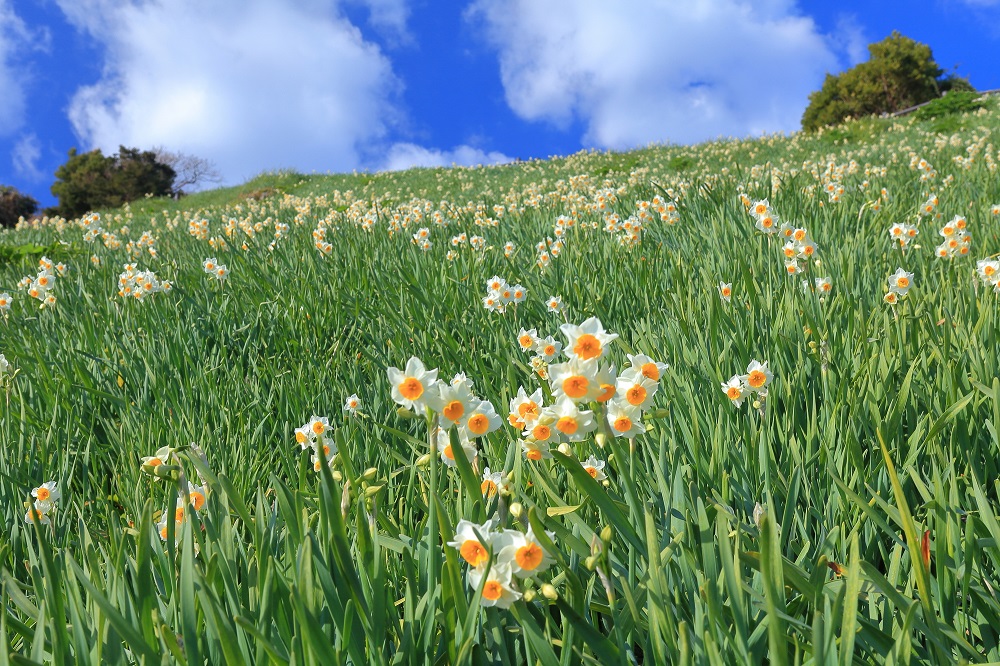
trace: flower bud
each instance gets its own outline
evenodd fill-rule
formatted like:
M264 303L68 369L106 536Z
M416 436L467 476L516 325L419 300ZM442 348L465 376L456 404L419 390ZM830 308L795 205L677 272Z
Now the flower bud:
M335 481L339 482L343 480L343 476L341 472L337 470L333 470L332 473L332 477Z
M414 419L418 416L412 411L403 407L399 407L396 411L397 415L401 418L406 419Z
M373 467L366 469L362 476L364 480L369 481L373 481L377 474L377 469Z
M755 504L753 512L753 520L758 529L761 527L762 521L766 513L766 512L759 502Z
M606 544L610 544L613 536L613 531L611 525L606 525L602 530L600 534L600 539Z
M558 446L558 451L564 455L569 456L573 456L573 451L571 446L567 443L563 442Z
M415 464L419 467L426 466L430 461L430 454L424 454L417 459Z
M602 432L598 432L595 436L595 440L597 444L600 448L604 448L606 444L607 438L606 434Z
M527 589L523 594L522 599L527 603L531 603L535 598L537 592L533 589Z
M520 518L523 512L523 507L521 503L517 502L513 502L509 508L509 513L515 518Z
M546 583L541 586L540 590L542 595L547 599L552 600L556 600L558 597L558 593L556 589L551 583Z

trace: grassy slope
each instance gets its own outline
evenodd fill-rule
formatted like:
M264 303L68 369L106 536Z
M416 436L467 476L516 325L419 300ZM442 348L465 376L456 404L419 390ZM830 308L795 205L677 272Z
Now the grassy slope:
M940 221L920 222L922 250L900 257L885 233L891 222L911 218L930 187L940 191L944 216L967 215L977 259L1000 251L1000 229L988 206L1000 202L1000 180L982 158L988 139L969 170L951 160L1000 125L997 107L953 122L954 142L933 134L928 123L870 119L822 134L615 153L583 153L558 160L485 168L335 176L266 175L242 186L105 213L102 224L124 242L152 230L159 255L137 260L176 287L143 303L123 302L115 293L125 247L69 255L71 273L57 285L58 306L43 312L21 294L3 328L0 349L17 369L0 422L0 512L13 531L0 545L9 647L41 661L54 655L114 659L176 649L190 660L297 655L322 661L326 637L342 657L367 639L368 661L431 650L457 661L469 635L503 662L546 655L541 644L561 640L579 654L708 659L716 651L724 662L821 658L846 648L868 660L997 658L999 604L994 597L999 532L992 514L998 470L997 303L972 277L972 258L941 263L929 255ZM433 488L427 468L413 465L426 449L383 425L423 438L424 427L396 416L383 371L415 354L446 376L464 370L502 413L519 385L536 385L514 341L521 326L557 335L560 320L544 311L543 298L561 294L571 322L595 315L620 336L615 361L636 350L672 363L656 404L667 412L633 454L617 451L607 492L572 478L570 463L528 464L506 428L482 443L481 463L511 472L514 497L559 535L558 589L579 619L561 607L562 621L527 604L511 615L490 611L464 628L467 591L456 562L445 561L426 525ZM153 484L136 463L161 446L199 442L215 475L205 533L183 530L183 540L202 542L198 560L163 547L147 526L168 502L168 483ZM534 243L552 233L553 221L606 186L624 188L613 208L626 217L639 201L669 189L682 211L678 225L651 224L642 245L628 249L578 222L562 255L544 273L534 268ZM831 276L835 292L822 303L783 275L779 247L756 233L736 197L738 184L814 234L823 260L803 277ZM290 434L314 412L331 416L342 455L336 471L374 489L375 540L355 498L345 527L335 521L342 485L317 482ZM776 375L765 415L733 410L717 386L753 359L768 360ZM387 235L392 212L413 213L413 199L461 205L447 229L432 228L434 247L426 255L407 242L413 230ZM47 561L22 506L31 487L58 478L66 496L44 538L59 547ZM457 475L441 472L439 526L492 513ZM503 317L481 308L484 280L495 273L526 285L530 301ZM597 532L615 522L608 566L614 572L612 601L583 563ZM186 234L192 218L208 219L213 238L233 218L263 224L253 239L237 229L224 251ZM55 224L0 234L4 244L66 240L81 248L80 229ZM897 314L881 303L886 278L899 264L916 273L916 288ZM445 261L449 238L460 231L484 234L493 249ZM911 566L913 535L932 534L932 577ZM308 232L324 217L336 223L331 257L318 255ZM817 187L831 163L848 190L840 204L829 204ZM200 261L215 255L233 271L223 288L205 279ZM0 266L0 292L36 269L27 259ZM475 226L477 203L508 209L495 228ZM941 173L930 185L909 168L910 152L929 160ZM362 232L348 217L373 205L381 213L372 233ZM357 391L367 418L340 419L341 401ZM83 580L92 581L125 618L117 625ZM884 185L893 196L880 212L861 209ZM275 251L265 249L274 229L268 218L291 225ZM770 541L751 518L757 502L768 507ZM719 281L734 282L734 303L724 306L715 292ZM880 433L902 481L898 491L877 441ZM612 450L585 441L574 453L608 458ZM350 616L343 604L364 608L375 627ZM583 503L575 512L546 517L546 508ZM244 196L268 187L278 194L258 202ZM846 578L831 575L827 560L844 563ZM498 248L509 239L519 248L509 259ZM580 221L602 223L580 205ZM337 581L332 590L319 572L326 568Z

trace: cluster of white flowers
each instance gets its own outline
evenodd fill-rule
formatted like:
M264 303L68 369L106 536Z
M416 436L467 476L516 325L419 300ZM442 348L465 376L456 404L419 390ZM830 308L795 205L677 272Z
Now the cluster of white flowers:
M91 212L81 217L79 223L84 230L83 240L86 242L92 242L101 235L103 231L100 225L101 220L99 214L95 212Z
M897 242L901 250L904 250L912 243L919 233L919 229L914 225L903 223L895 223L889 229L888 234L893 241Z
M985 285L993 287L996 291L1000 292L1000 260L989 260L985 259L977 262L976 272Z
M62 263L56 264L43 255L39 261L39 271L35 277L25 276L18 282L18 287L26 291L29 296L41 302L40 308L51 307L55 305L57 301L54 292L57 276L64 276L69 269ZM4 294L7 298L9 308L9 295Z
M515 579L533 578L550 567L554 560L541 544L530 527L526 533L510 529L496 530L497 521L495 517L480 525L464 519L457 524L454 537L447 545L456 550L461 558L470 565L468 583L474 591L482 588L480 604L485 607L508 608L522 596ZM550 541L555 537L554 533L545 532ZM495 556L491 561L490 552L494 552Z
M942 243L935 248L935 255L939 258L952 258L956 256L967 256L971 250L971 237L967 231L967 222L966 218L956 215L952 220L944 225L939 231L939 235L943 237Z
M537 255L536 262L536 266L541 269L547 268L550 264L552 259L558 257L563 250L564 244L560 237L555 240L547 236L544 240L538 242L535 247Z
M606 419L606 433L611 436L631 439L644 432L643 412L651 407L662 374L669 366L642 354L628 355L629 366L620 373L613 364L602 363L609 344L618 338L617 334L606 332L598 318L591 317L581 324L564 324L559 328L567 340L565 346L550 337L540 338L534 329L520 331L517 342L523 351L535 353L531 364L538 376L548 381L552 404L544 405L542 387L529 394L522 386L511 401L508 422L522 433L521 447L529 461L550 457L550 447L558 443L583 441L590 433L602 428L601 418ZM603 481L602 466L589 461L583 467L595 478ZM561 363L550 363L561 353L569 358ZM593 403L600 405L600 414L585 408Z
M509 305L522 303L527 297L526 289L520 284L509 285L505 279L495 275L486 282L487 293L482 302L485 308L492 312L504 313Z
M458 250L468 245L471 250L476 251L482 251L486 249L487 243L485 238L478 235L474 235L470 238L466 232L461 233L452 237L449 242L452 248L447 253L446 257L448 261L454 261L458 256Z
M25 522L31 524L36 518L40 524L49 524L49 515L56 507L56 502L62 497L56 482L50 481L42 484L31 491L31 496L35 498L32 505L26 513L24 518Z
M773 379L773 374L769 369L766 361L762 363L753 359L748 366L746 373L733 375L728 381L721 384L721 388L735 407L740 408L749 393L757 396L758 402L763 403L767 396L767 388ZM762 410L762 405L756 407Z
M313 415L308 422L294 431L296 441L303 451L312 450L311 462L315 471L320 471L322 464L322 455L325 459L328 466L337 452L336 445L331 438L326 437L326 433L329 428L329 418Z
M220 282L224 282L227 278L229 274L229 270L226 265L219 263L215 257L204 259L203 265L203 269L205 273L210 275Z
M119 296L126 298L133 298L141 301L151 294L162 292L169 292L172 288L171 282L165 280L160 282L153 271L139 271L134 263L124 265L124 269L118 278Z
M412 235L412 242L418 246L422 251L428 251L432 246L432 242L429 240L430 232L429 228L424 227L417 229L417 232Z

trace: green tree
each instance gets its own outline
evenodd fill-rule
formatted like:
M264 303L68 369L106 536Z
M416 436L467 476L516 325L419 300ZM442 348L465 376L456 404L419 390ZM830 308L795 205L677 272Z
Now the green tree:
M14 227L21 216L29 219L38 209L38 201L10 186L0 185L0 227Z
M951 89L972 89L968 81L953 74L945 76L943 71L934 60L929 46L915 41L894 31L888 38L868 46L870 56L868 60L838 75L827 75L822 88L810 95L810 103L803 115L802 125L806 132L843 121L845 118L895 112L939 97L943 91Z
M99 150L79 154L75 148L70 150L68 160L55 171L56 181L50 189L59 200L59 205L50 211L67 218L74 218L96 209L117 207L150 194L154 196L166 196L172 192L176 173L171 167L159 162L154 152L121 146L118 153L107 157Z

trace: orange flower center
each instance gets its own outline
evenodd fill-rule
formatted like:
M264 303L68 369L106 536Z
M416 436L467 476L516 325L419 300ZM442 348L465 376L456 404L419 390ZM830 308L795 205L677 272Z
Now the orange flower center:
M325 431L325 425L320 421L315 421L312 425L312 430L315 434L320 435Z
M648 362L641 366L641 372L643 376L654 381L658 381L660 376L659 368L656 363Z
M540 565L544 556L544 552L538 544L533 543L529 543L517 549L515 553L515 560L520 568L528 571L532 571Z
M408 377L400 384L399 389L401 395L408 400L418 400L424 391L424 385L417 379L412 377Z
M731 295L731 288L729 287L724 287L721 291L722 296L729 298Z
M727 395L730 400L736 400L740 398L742 394L741 390L737 387L733 386L734 387L729 387L727 391Z
M896 283L899 288L906 288L909 286L910 282L909 278L905 277L898 277Z
M469 539L464 542L460 549L460 553L461 557L474 567L478 567L481 564L486 562L488 558L488 551L481 543L476 540Z
M442 411L442 415L447 419L451 421L458 421L464 414L465 408L461 401L457 400L453 400L445 405Z
M554 356L556 352L555 349L554 345L546 345L543 351L545 356Z
M497 486L495 482L491 480L487 479L482 482L481 487L481 491L484 496L489 497L494 496L497 492Z
M43 487L39 487L36 492L36 496L39 501L44 501L48 500L51 495L50 491Z
M526 458L533 461L539 461L542 457L542 452L537 449L529 449L526 453Z
M632 428L632 421L628 417L622 416L615 420L613 425L616 431L621 432L626 432Z
M589 386L589 382L586 377L579 375L575 375L569 377L563 381L563 390L568 397L575 399L583 398L587 394Z
M645 388L639 385L633 385L626 393L626 398L629 403L634 406L637 406L643 403L647 397L647 392Z
M538 425L533 428L532 432L532 436L538 441L543 441L548 440L551 436L551 428L547 425Z
M447 444L443 450L443 455L450 460L454 460L454 455L451 444Z
M800 241L804 239L806 235L804 231L802 230L796 230L794 233L794 239Z
M489 427L489 420L484 414L475 414L468 420L468 429L476 435L482 435L486 433Z
M616 390L616 386L612 384L601 384L600 386L602 393L597 397L597 401L602 403L611 400L615 396Z
M201 510L205 503L205 496L200 492L195 491L190 493L190 501L193 507L197 510Z
M483 598L492 601L496 601L502 596L503 586L497 581L487 581L483 590Z
M991 276L996 272L996 268L990 265L986 265L988 266L985 266L983 271L985 276Z
M760 370L755 370L749 373L747 383L753 388L760 388L766 381L766 374Z
M533 401L528 401L518 406L518 412L521 417L533 418L537 418L538 414L538 405Z
M577 356L586 360L599 357L602 353L602 346L600 340L592 334L583 334L578 337L574 347L574 351Z
M307 439L306 433L299 431L298 430L295 434L296 441L300 444L305 443ZM149 463L152 464L152 461Z
M557 421L556 428L566 435L572 435L576 433L578 429L578 424L575 418L567 416L563 416Z
M532 346L533 340L530 335L525 334L519 338L519 343L522 348L526 349Z
M598 472L597 468L593 467L584 467L585 470L591 477L596 479L598 475Z

